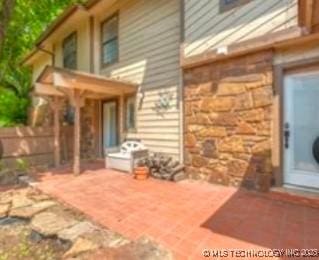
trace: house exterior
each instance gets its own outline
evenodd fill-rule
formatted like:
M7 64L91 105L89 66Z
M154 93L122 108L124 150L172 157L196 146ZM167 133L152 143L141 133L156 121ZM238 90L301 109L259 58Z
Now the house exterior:
M83 102L81 110L81 132L76 133L81 141L82 156L102 156L105 148L110 149L126 139L140 139L152 152L161 152L178 158L185 163L187 176L227 185L243 186L264 191L273 186L290 186L309 189L319 189L319 171L317 149L317 128L315 115L317 107L315 86L319 81L319 73L315 70L319 59L318 41L319 37L319 5L318 1L286 0L211 0L160 0L156 1L136 0L101 0L88 2L81 6L75 6L65 11L37 42L37 47L26 59L24 63L33 67L34 83L40 94L47 87L50 76L55 85L82 89ZM71 106L77 99L69 93ZM60 95L51 88L50 93ZM102 89L98 84L105 85Z
M221 1L185 1L185 34L183 46L182 66L184 70L185 161L189 175L216 183L248 187L260 190L268 190L270 186L287 186L310 189L319 189L319 169L315 153L319 127L313 117L317 108L317 91L315 87L319 79L316 67L318 60L318 1L299 1L295 0L281 1L272 0L266 1L255 0Z
M132 94L119 97L112 96L103 98L86 99L86 104L82 109L82 119L81 149L83 157L102 156L104 151L103 147L111 148L119 145L124 139L139 139L152 151L164 153L179 159L181 154L181 132L180 99L181 81L179 61L180 25L180 1L133 1L90 1L83 7L76 6L69 9L51 26L39 41L42 50L36 49L27 59L25 63L33 67L34 84L46 65L62 68L66 67L78 71L108 77L138 84L138 90ZM72 66L65 66L65 46L72 46L72 40L75 50L76 63ZM102 55L106 48L111 48L103 61ZM110 52L112 57L107 57ZM112 54L113 48L116 53Z

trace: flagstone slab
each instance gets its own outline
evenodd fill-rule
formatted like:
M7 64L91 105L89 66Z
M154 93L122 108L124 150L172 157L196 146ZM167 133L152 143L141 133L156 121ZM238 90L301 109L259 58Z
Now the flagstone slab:
M101 248L92 252L86 253L82 255L77 259L119 259L140 260L140 259L147 260L170 260L174 259L172 253L164 248L153 241L147 238L143 238L135 242L131 242L120 247L116 248Z
M120 234L112 231L110 230L94 230L93 232L87 233L82 236L84 238L95 242L96 243L101 245L101 247L119 247L129 243L130 241L126 238Z
M35 203L34 202L34 201L28 198L27 198L25 194L17 194L12 197L12 209L17 208L19 208L29 206Z
M82 221L84 222L80 222L73 226L66 229L61 230L58 234L58 236L60 239L67 240L74 242L78 239L77 238L86 233L88 233L92 232L98 228L86 221Z
M82 238L78 238L80 239L77 239L71 248L64 254L64 258L68 258L72 257L72 258L76 257L81 254L87 252L96 250L99 246L94 242L90 240Z
M43 212L34 216L31 222L31 228L45 237L48 237L56 235L62 230L68 228L77 224L78 223L75 219L69 218L67 218L62 215L58 215L54 213L50 212Z
M10 209L10 204L0 204L0 218L3 218L7 217L9 209Z
M12 199L12 193L8 192L3 192L5 193L1 193L0 200L0 204L4 204L11 203Z
M13 217L24 218L31 218L35 215L47 209L56 205L57 205L57 203L53 201L43 201L41 202L29 205L24 207L14 208L9 212L9 216Z

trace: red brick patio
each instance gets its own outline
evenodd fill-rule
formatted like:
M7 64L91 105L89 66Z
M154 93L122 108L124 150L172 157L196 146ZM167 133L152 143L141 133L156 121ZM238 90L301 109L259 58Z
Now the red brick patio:
M39 181L37 187L74 207L78 209L100 224L115 231L134 239L144 235L152 237L175 252L179 259L203 259L201 253L204 248L215 248L219 249L228 248L253 249L282 248L319 248L319 209L289 203L273 199L269 196L259 195L239 189L210 185L211 184L186 181L178 184L150 179L146 181L137 181L127 174L109 170L92 168L78 177L73 177L69 171L50 172L39 175Z

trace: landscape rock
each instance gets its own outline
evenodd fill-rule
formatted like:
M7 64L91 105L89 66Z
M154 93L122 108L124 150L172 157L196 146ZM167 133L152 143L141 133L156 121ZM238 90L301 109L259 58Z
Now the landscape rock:
M136 244L137 254L140 254L141 258L139 259L167 260L173 259L172 253L167 250L163 247L152 240L146 237L143 237L138 240Z
M71 218L66 218L60 215L50 212L44 212L34 216L31 222L31 228L45 237L49 237L55 235L62 230L70 227L78 223L77 222L77 221Z
M0 200L0 204L4 204L11 203L12 199L12 194L9 192L3 192L2 194L1 192Z
M37 232L33 230L32 230L29 237L30 240L36 243L38 243L43 240L43 236Z
M12 209L24 207L32 205L34 202L34 201L28 198L27 198L25 194L17 194L12 197Z
M35 201L41 201L50 200L51 198L51 197L45 194L35 194L37 195L32 195L30 198Z
M18 183L22 185L27 185L32 182L35 181L29 176L21 175L23 176L19 176L18 179Z
M94 242L102 247L108 248L110 247L114 247L114 248L122 246L129 243L130 241L118 233L108 230L94 230L93 232L87 233L86 233L82 236L81 237Z
M72 257L72 258L76 257L81 254L86 252L96 250L99 246L95 243L87 239L81 238L80 238L76 240L76 241L68 251L64 254L64 258L67 258Z
M41 212L51 207L56 205L57 203L53 201L44 201L38 203L32 204L28 206L18 208L14 208L10 211L9 216L23 218L31 218L36 214Z
M9 225L24 223L22 224L26 223L26 221L22 219L18 218L6 217L1 219L0 220L0 226L11 226Z
M18 183L18 176L14 171L7 169L5 169L0 171L0 185L14 185Z
M10 208L10 204L0 204L0 218L4 218L7 217L8 212Z
M151 240L147 238L142 238L136 242L132 242L121 247L114 249L106 249L103 251L101 251L92 256L96 259L101 259L103 255L104 259L111 259L113 260L118 259L141 260L139 259L148 260L169 260L173 259L172 253L166 250L161 246L157 244Z
M188 178L187 177L185 173L184 172L180 172L182 173L179 173L175 175L174 174L173 181L175 182L179 182L184 180Z
M68 240L75 242L77 238L86 233L90 233L97 229L98 228L94 226L90 223L85 221L84 222L80 222L73 226L69 228L61 230L58 234L59 239Z

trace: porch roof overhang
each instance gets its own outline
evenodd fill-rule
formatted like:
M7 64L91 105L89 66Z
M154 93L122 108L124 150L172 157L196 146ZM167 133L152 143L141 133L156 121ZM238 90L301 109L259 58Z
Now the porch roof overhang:
M121 96L135 93L137 91L138 85L130 82L113 79L97 75L66 69L50 66L46 66L36 81L34 88L33 94L41 96L55 96L62 97L67 95L71 91L78 90L82 92L86 98L98 99L102 99L110 97Z
M48 100L51 107L54 112L54 160L57 167L60 165L60 119L59 111L61 108L65 96L70 102L70 103L74 108L74 149L73 170L76 175L80 174L80 156L81 122L80 124L81 109L85 104L85 99L90 98L100 99L112 97L118 97L120 101L123 100L124 95L133 93L137 91L137 85L129 82L121 81L101 76L66 69L58 68L51 66L47 66L42 72L36 81L36 82L33 94L45 97L49 96Z

